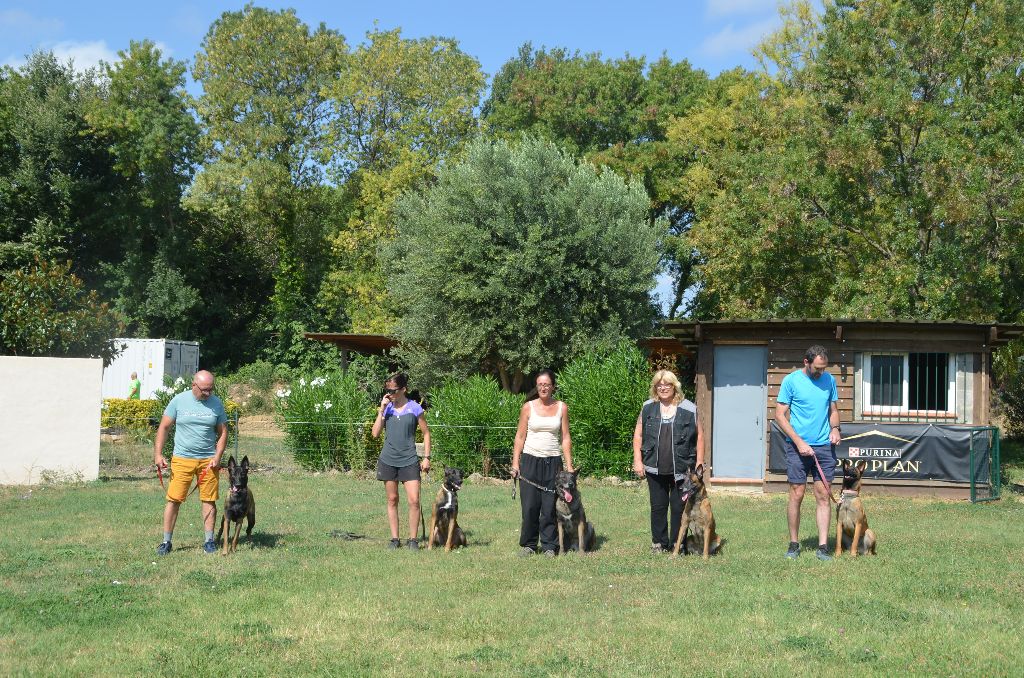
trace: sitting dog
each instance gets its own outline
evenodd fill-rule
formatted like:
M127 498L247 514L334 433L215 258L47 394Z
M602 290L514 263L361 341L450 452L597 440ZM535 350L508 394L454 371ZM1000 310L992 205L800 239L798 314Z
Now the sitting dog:
M464 532L457 523L458 511L458 505L457 494L463 482L463 474L460 468L445 467L444 479L433 504L430 528L430 534L427 549L432 550L433 546L444 544L446 553L457 547L468 545Z
M592 523L587 521L585 512L577 485L577 473L563 470L556 475L555 489L557 497L556 502L556 519L560 554L565 554L568 547L576 546L576 550L585 553L594 550L596 539L595 529Z
M704 480L705 467L699 463L695 469L688 469L683 479L677 483L683 507L680 527L672 556L678 556L681 546L684 554L701 552L704 559L708 559L710 555L719 552L723 540L715 532L715 523ZM692 535L686 534L692 527ZM706 472L710 475L711 470L709 466Z
M842 462L843 472L843 488L837 508L837 528L835 557L839 557L846 548L853 557L868 553L876 556L876 538L874 533L869 527L862 501L859 495L863 471L866 467L866 461L860 460L855 464L845 458Z
M256 517L254 495L248 487L248 474L249 462L247 456L243 457L240 465L236 463L235 458L231 456L228 463L228 473L230 484L230 490L225 502L221 525L217 537L220 538L220 532L224 533L223 555L227 555L229 551L228 543L231 527L230 523L234 524L236 528L230 549L233 553L236 549L237 541L242 528L242 522L243 518L247 519L247 536L251 536Z

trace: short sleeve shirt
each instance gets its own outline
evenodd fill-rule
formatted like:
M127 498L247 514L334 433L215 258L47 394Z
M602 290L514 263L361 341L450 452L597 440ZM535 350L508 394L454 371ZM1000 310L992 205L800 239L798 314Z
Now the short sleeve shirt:
M211 395L204 401L197 399L190 389L175 396L166 407L163 414L175 421L174 444L174 456L196 459L210 458L216 453L217 425L226 423L227 417L222 401L215 395Z
M140 399L141 386L141 382L138 378L130 381L129 388L129 399Z
M424 411L420 404L410 399L402 408L395 408L393 403L388 403L383 413L385 428L385 439L380 458L380 462L399 468L413 464L417 462L415 439L415 433L419 417Z
M784 378L776 402L790 406L790 422L795 432L810 446L821 446L829 443L831 403L838 400L837 387L833 376L826 371L818 379L812 379L801 369L791 373Z

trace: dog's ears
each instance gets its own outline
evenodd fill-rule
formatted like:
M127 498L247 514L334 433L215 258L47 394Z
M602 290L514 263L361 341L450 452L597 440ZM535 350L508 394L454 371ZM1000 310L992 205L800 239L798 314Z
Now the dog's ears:
M705 471L704 464L700 463L694 468L693 473L702 479Z
M236 462L232 454L229 458L227 467L229 470L233 468L236 464Z
M849 468L851 464L851 460L849 459L842 459L841 462L843 469L845 469Z
M247 455L244 455L241 464L242 469L248 470L249 465L249 461Z
M863 472L866 468L866 460L861 459L863 460L859 460L856 464L856 467L858 471Z

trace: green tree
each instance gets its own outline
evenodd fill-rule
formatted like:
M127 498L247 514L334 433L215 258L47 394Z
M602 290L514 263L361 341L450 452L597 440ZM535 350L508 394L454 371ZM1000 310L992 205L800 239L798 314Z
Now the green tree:
M578 163L551 142L527 138L516 146L504 141L478 140L469 145L465 161L441 168L437 183L421 193L407 193L397 204L398 235L384 257L391 269L389 290L400 311L396 334L402 340L402 354L419 381L429 383L479 372L496 376L506 390L521 391L529 373L545 366L559 367L589 344L609 344L624 336L635 338L651 331L655 311L649 297L658 263L657 245L666 232L665 222L648 220L648 199L639 183L628 184L614 172L601 172L588 162Z
M187 246L190 225L180 203L186 186L190 183L198 157L199 129L190 109L190 98L184 90L185 63L173 60L162 60L160 50L150 41L132 42L115 63L103 65L104 74L86 108L85 118L96 137L107 145L115 171L125 182L114 213L121 226L121 259L107 265L107 285L118 311L133 324L140 334L191 336L195 329L189 314L201 300L197 290L185 281L181 269L190 267L191 248Z
M383 31L368 32L366 41L350 53L342 75L326 88L335 113L330 122L333 177L342 184L349 212L345 224L331 240L334 257L331 273L319 296L323 312L344 308L349 326L356 332L385 332L393 322L392 309L386 297L385 274L377 258L379 245L395 236L393 205L402 192L431 182L438 164L456 155L478 129L474 111L485 83L478 61L460 50L455 40L437 37L403 39L399 30Z
M316 316L312 305L326 266L324 239L332 213L333 190L324 184L326 155L325 126L331 111L323 92L340 74L346 48L343 37L322 25L312 32L291 10L273 11L249 5L237 12L226 12L212 25L195 60L193 75L203 86L203 95L196 104L206 137L208 158L186 198L189 206L231 226L257 253L265 276L273 280L271 324L279 339L272 357L285 360L298 332Z
M524 131L553 140L597 165L608 166L625 177L641 180L649 196L649 219L666 218L670 232L662 244L663 261L675 284L668 315L675 316L682 308L684 291L692 284L692 272L696 254L686 237L692 220L692 200L678 189L679 179L693 157L665 140L670 121L689 112L709 87L707 75L685 61L673 62L664 56L648 65L643 57L602 60L600 54L581 55L564 49L534 50L528 42L495 76L491 95L481 111L489 131L501 137L514 137Z
M107 365L120 350L110 340L119 334L120 324L118 318L93 290L86 292L82 281L72 273L70 261L64 264L36 261L30 266L3 274L0 278L0 322L0 353L7 355L42 356L101 357Z
M683 183L697 205L693 239L703 258L700 268L701 293L711 312L745 316L770 315L897 316L970 319L1021 317L1021 275L1024 156L1021 138L1024 55L1024 8L1016 3L934 0L927 2L864 0L860 2L829 2L820 16L806 2L793 6L782 29L763 45L760 53L773 72L732 86L724 103L705 107L677 122L669 137L701 160L689 168Z

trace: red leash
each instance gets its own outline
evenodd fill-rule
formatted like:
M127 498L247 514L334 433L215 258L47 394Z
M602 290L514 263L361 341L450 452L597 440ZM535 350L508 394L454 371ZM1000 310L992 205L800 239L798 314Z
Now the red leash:
M830 482L826 479L816 455L812 449L812 454L820 479L824 483L830 499L834 503L838 505L838 502L833 495L831 491Z
M162 470L159 464L157 464L156 469L160 483L162 488L166 489L165 486L163 477Z
M192 488L192 489L186 497L186 500L200 487L201 483L209 468L207 465L201 472L197 480L196 486Z

